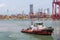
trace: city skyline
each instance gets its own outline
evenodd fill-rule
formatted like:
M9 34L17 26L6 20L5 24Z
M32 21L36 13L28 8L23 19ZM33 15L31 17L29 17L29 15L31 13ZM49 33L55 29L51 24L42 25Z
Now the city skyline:
M49 8L50 10L50 14L52 10L51 11L52 7L52 0L36 0L38 1L32 0L0 0L0 14L6 15L5 14L9 15L14 14L22 13L23 10L25 14L28 14L30 10L29 6L31 5L29 4L33 4L33 8L34 12L38 12L38 9L44 8L43 9ZM8 12L6 11L9 10Z

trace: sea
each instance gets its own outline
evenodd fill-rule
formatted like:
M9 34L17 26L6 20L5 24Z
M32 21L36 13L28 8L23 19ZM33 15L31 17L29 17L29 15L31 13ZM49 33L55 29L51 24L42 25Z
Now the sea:
M60 40L60 20L39 20L40 21L38 22L42 21L46 27L50 27L50 26L54 28L54 30L51 36L45 35L41 35L33 34L21 33L21 30L24 29L28 28L31 24L31 21L29 20L0 20L0 40ZM38 20L34 20L34 21L38 21Z

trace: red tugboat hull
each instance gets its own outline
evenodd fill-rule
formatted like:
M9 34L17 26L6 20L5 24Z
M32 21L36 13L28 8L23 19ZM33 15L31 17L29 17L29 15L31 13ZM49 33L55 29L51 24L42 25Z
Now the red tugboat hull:
M46 30L48 29L42 29L44 30L36 31L27 30L23 30L20 32L25 33L35 34L44 35L51 35L52 34L54 29L50 29Z

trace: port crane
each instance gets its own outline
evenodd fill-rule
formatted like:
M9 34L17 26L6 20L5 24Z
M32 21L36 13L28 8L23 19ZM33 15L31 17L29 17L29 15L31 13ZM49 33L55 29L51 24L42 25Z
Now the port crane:
M52 16L50 16L54 19L60 19L60 0L53 0L52 5Z

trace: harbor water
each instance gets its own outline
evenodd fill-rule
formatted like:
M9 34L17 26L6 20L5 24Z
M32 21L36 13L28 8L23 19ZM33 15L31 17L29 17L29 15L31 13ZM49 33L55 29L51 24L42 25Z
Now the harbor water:
M45 35L41 35L31 34L21 33L21 29L25 29L29 27L30 24L31 26L31 21L29 20L0 20L0 40L60 40L60 21L56 20L52 21L54 20L40 20L38 21L43 21L44 25L48 27L51 26L54 28L54 31L52 35L51 36ZM37 21L36 19L35 21Z

